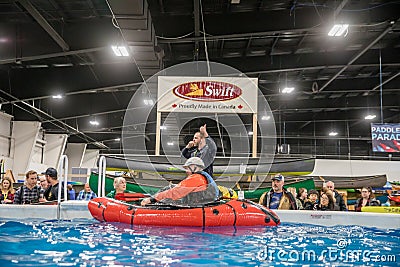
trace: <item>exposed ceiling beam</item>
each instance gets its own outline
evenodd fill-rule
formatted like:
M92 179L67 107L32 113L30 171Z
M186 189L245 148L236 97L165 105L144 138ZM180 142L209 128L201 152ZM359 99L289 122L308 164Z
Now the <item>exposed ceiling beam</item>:
M347 64L328 81L319 89L319 92L323 90L330 84L342 73L353 63L359 58L366 52L375 44L380 40L390 31L391 31L394 24L395 23L391 24L385 29L385 30L363 49L354 56L353 57Z
M23 62L32 61L36 60L53 58L58 57L62 57L66 56L73 55L88 53L94 52L106 49L111 49L108 47L96 47L98 48L81 49L79 50L67 51L56 53L46 54L34 56L29 56L18 58L14 58L4 59L0 60L0 65L4 64L17 63Z
M343 0L337 8L335 9L334 13L334 17L335 19L347 3L349 1L347 0Z
M64 122L56 118L44 111L30 104L25 101L20 101L20 103L14 103L13 105L26 111L28 111L23 107L19 105L22 104L28 107L29 108L35 112L29 112L32 114L36 116L37 116L40 121L43 121L43 118L36 113L39 113L51 119L52 120L52 124L63 130L67 129L75 134L79 135L82 139L88 142L89 141L95 143L98 141L94 139L79 130ZM19 100L18 98L12 95L5 91L0 89L0 92L15 100Z
M199 37L200 35L200 0L193 0L194 2L194 11L193 9L194 17L194 31L195 37ZM199 50L199 39L196 39L195 42L195 52L194 50L195 55L195 59L198 60Z
M378 89L385 84L398 77L399 75L400 77L400 72L398 72L398 73L389 78L382 82L382 84L379 84L372 89L364 93L364 95L367 95L373 91L377 90Z
M40 13L32 4L32 3L27 0L18 0L18 1L29 13L39 24L50 36L63 50L63 51L67 51L69 50L69 46L59 34L54 29Z

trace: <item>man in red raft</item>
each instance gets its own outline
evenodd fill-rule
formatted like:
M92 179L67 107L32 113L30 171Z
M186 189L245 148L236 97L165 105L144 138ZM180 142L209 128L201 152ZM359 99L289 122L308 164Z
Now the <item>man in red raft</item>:
M193 206L202 205L216 201L219 197L219 190L213 178L207 173L203 171L205 167L203 160L198 157L192 157L187 160L183 166L186 171L187 177L178 184L166 190L158 192L153 196L142 200L141 205L144 206L148 204L153 204L157 202L174 205Z

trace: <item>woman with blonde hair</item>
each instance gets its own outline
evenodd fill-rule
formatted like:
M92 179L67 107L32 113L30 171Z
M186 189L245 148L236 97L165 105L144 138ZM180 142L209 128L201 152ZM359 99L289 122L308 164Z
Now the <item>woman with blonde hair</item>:
M126 182L125 178L121 177L116 177L114 180L113 187L114 185L114 190L113 190L105 196L114 199L117 194L128 193L133 193L133 192L126 190Z
M2 179L0 186L1 189L0 198L2 204L12 204L14 199L15 190L13 187L13 182L11 178L6 176Z

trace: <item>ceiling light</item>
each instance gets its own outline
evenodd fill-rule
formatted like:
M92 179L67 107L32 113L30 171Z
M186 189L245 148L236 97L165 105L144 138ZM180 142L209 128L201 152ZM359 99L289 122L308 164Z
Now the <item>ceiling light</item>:
M168 128L165 126L160 126L161 131L162 130L166 130Z
M91 125L98 126L99 124L100 123L96 120L92 120L89 122Z
M62 95L58 94L57 95L53 95L52 98L55 99L61 99L62 97Z
M329 136L336 136L338 133L334 131L333 131L329 133Z
M115 138L114 141L118 142L122 139L119 138Z
M377 115L370 114L366 116L365 115L365 120L371 120L377 117L375 116Z
M250 136L254 135L253 134L253 131L249 131L248 134Z
M331 36L338 37L343 35L343 33L345 37L346 36L348 32L348 30L349 24L335 24L329 32L328 35Z
M282 91L282 93L287 94L288 94L294 91L295 88L293 87L285 87Z
M126 57L130 56L129 55L127 48L124 46L111 46L112 49L115 55L121 57L121 56Z
M269 116L262 116L261 120L268 120L272 117Z
M172 142L167 142L168 147L169 146L173 146L175 144Z
M231 4L240 4L240 0L231 0Z
M152 99L145 99L143 100L145 105L147 105L152 106L154 103Z

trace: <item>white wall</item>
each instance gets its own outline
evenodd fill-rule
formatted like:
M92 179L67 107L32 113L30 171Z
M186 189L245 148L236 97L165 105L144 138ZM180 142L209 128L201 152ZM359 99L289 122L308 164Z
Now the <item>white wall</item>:
M13 117L13 116L7 114L1 111L0 112L0 158L4 160L5 160L5 162L4 169L7 170L11 169L12 171L13 164L13 160L12 156L13 151L12 148L14 143L13 139L11 135L12 134L11 129L11 121Z
M15 142L14 147L14 152L13 154L14 162L12 170L16 179L21 179L21 176L31 167L30 165L33 154L34 146L35 146L37 137L40 129L41 123L32 121L13 121L12 136Z
M386 174L389 181L400 181L400 161L386 161L364 160L338 160L320 159L316 159L315 166L313 172L309 175L322 176L360 176L377 175Z

